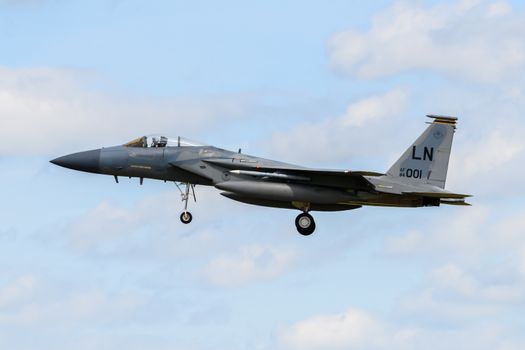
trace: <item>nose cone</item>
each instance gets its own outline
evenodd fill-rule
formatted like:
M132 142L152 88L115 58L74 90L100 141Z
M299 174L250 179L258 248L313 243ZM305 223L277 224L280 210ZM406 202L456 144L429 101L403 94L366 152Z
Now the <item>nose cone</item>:
M54 159L49 162L63 167L86 172L98 173L100 168L100 157L101 149L96 149L98 150L93 150L76 153L71 154Z

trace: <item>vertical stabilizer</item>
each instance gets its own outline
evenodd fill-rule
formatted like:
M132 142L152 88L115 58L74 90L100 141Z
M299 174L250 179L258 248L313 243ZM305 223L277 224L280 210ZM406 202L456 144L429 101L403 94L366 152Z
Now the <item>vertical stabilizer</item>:
M418 139L405 151L401 157L387 172L387 176L400 178L405 182L416 185L419 184L428 184L443 188L445 187L447 173L452 143L454 133L456 126L457 118L444 116L430 115L426 116L433 119L433 121Z

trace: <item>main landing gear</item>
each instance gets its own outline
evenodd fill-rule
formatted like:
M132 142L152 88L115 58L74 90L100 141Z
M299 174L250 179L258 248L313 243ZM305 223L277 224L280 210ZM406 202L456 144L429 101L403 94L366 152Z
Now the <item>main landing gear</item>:
M181 222L185 224L189 224L192 220L192 214L187 210L188 206L188 201L190 196L193 196L195 202L196 202L196 198L194 189L195 185L189 183L185 183L185 187L184 192L181 188L179 184L175 183L181 194L182 201L184 202L184 211L181 213L180 218ZM191 188L191 192L190 194L190 190Z
M306 236L310 235L314 232L316 227L315 222L312 216L306 212L305 212L298 215L295 220L295 224L298 232L302 235Z

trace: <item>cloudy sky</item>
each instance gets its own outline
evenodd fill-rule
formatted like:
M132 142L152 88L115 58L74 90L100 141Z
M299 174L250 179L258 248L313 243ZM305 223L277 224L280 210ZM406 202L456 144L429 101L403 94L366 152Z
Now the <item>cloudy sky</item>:
M488 349L508 350L525 349L525 190L522 184L525 156L525 4L521 1L303 1L128 1L0 0L0 349L292 349ZM425 128L425 113L459 116L447 186L449 190L473 194L472 206L411 209L367 208L342 213L316 213L317 233L307 238L297 235L293 222L298 212L248 206L229 201L212 189L197 186L197 203L189 203L195 220L188 227L180 223L181 200L174 184L123 179L117 186L111 177L86 174L53 166L47 160L72 152L120 144L138 136L157 132L182 136L260 156L316 167L384 171Z

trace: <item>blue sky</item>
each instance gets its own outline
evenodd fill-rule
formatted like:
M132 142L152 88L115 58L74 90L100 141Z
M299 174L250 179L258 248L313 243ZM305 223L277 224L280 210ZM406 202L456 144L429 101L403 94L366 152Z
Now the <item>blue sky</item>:
M525 290L525 192L520 185L525 159L525 88L525 16L523 3L499 0L350 2L346 1L185 2L0 0L0 197L0 349L350 349L523 349ZM474 194L473 206L412 209L368 208L338 213L315 213L317 232L304 238L295 232L293 211L254 207L229 201L212 188L197 187L197 203L189 203L194 219L190 226L181 225L178 218L182 205L176 186L162 182L123 180L117 186L112 178L70 171L48 164L49 159L76 151L120 144L140 135L157 132L183 136L269 158L319 167L384 171L425 128L425 114L438 113L459 116L447 185L450 190Z

